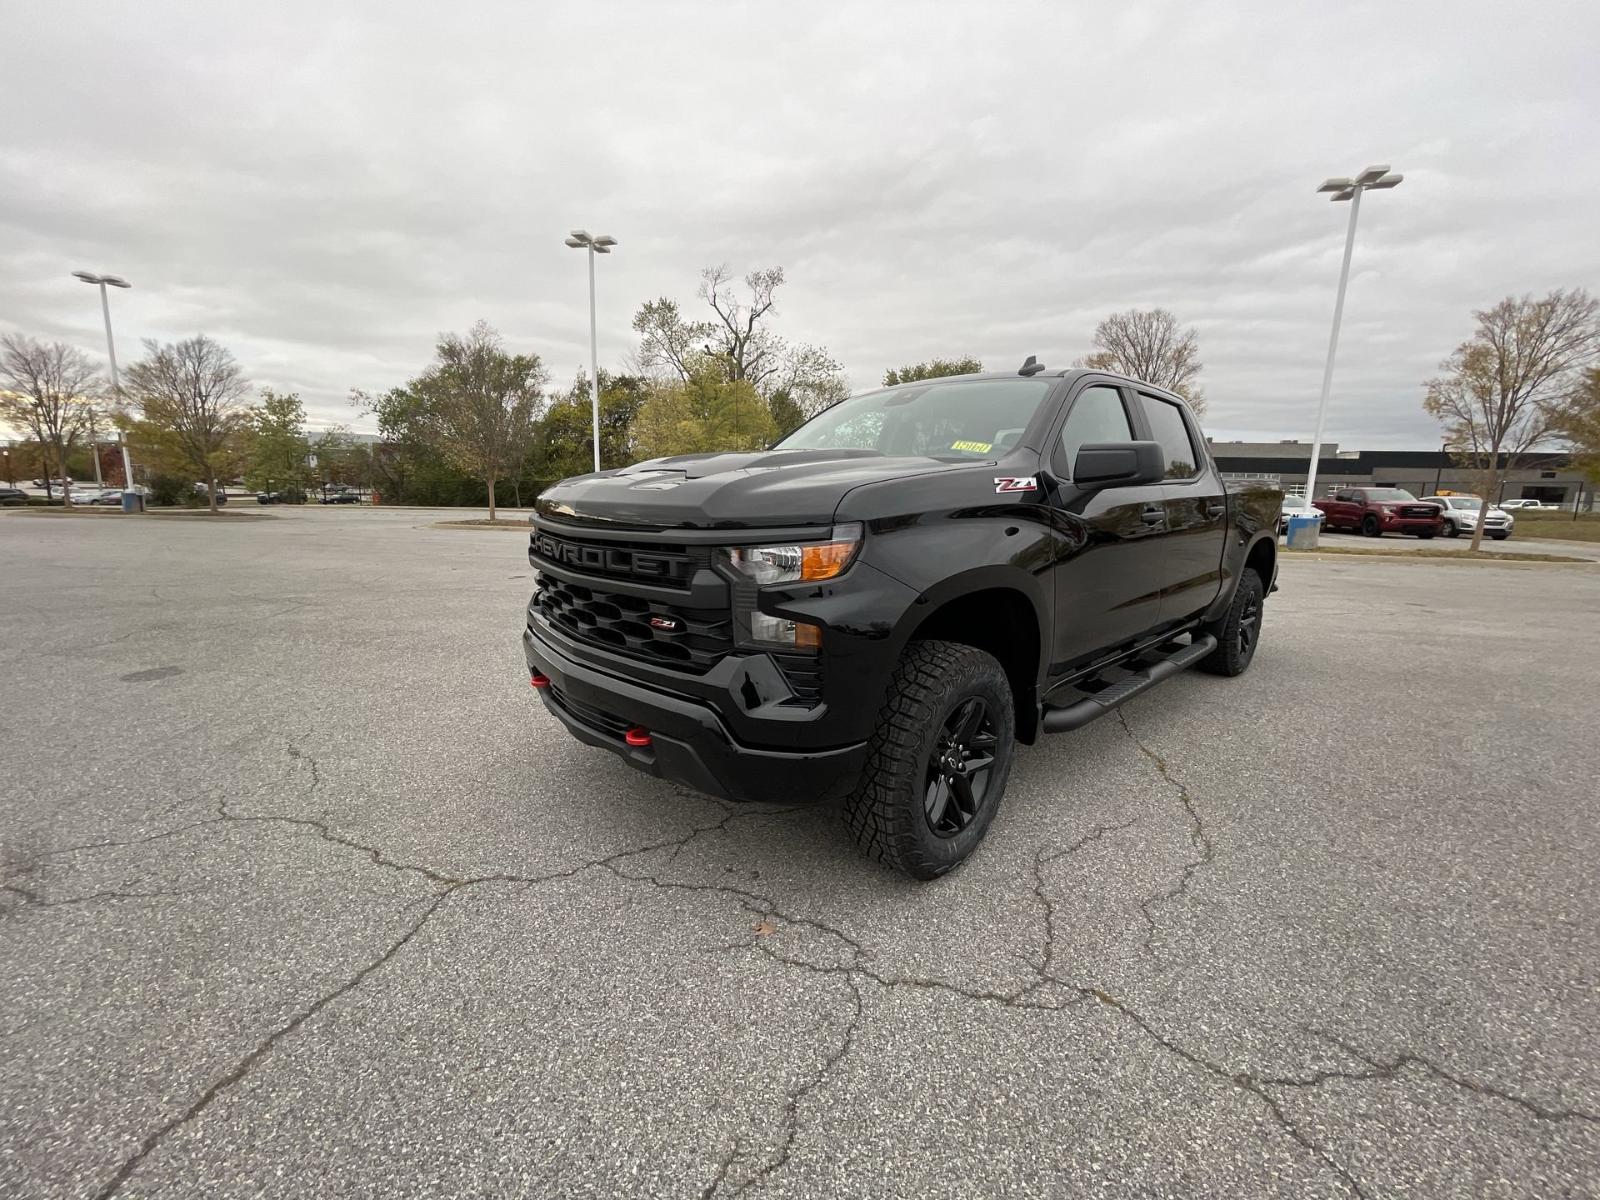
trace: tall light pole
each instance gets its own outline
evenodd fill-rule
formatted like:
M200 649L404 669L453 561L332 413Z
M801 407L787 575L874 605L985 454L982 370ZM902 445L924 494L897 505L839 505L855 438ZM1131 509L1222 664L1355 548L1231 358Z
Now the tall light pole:
M1369 166L1354 179L1338 177L1325 180L1316 191L1320 193L1332 193L1331 200L1338 202L1348 201L1352 203L1331 331L1306 482L1305 497L1307 503L1314 503L1317 471L1350 266L1361 196L1367 190L1393 188L1403 181L1403 175L1391 172L1387 165Z
M115 352L109 308L107 285L124 289L131 288L131 284L120 276L82 271L76 271L72 274L81 281L99 286L114 396L121 401L120 380ZM124 487L130 491L134 488L130 461L125 438L119 437L124 473ZM96 445L94 452L97 484L101 483L98 449Z
M609 253L611 248L617 244L616 240L608 235L591 236L586 230L573 230L564 243L569 247L586 249L588 253L589 288L591 327L591 386L592 408L593 462L595 473L600 470L600 442L596 316L594 255Z

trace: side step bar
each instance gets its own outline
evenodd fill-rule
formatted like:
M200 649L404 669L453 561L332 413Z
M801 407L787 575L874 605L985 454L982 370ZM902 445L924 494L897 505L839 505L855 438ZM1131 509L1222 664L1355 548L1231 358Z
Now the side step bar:
M1210 653L1218 644L1216 637L1208 634L1196 634L1192 642L1130 676L1114 683L1100 692L1064 707L1047 707L1043 713L1042 730L1048 733L1072 731L1084 726L1166 679L1183 671Z

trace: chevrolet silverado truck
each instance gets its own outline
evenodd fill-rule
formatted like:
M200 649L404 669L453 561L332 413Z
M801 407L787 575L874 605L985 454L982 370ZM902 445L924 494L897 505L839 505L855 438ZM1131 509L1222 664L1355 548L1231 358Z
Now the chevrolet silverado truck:
M1312 505L1324 513L1323 529L1357 531L1369 537L1380 537L1389 532L1411 534L1423 539L1431 539L1443 530L1440 504L1420 501L1405 489L1380 487L1338 488L1330 498L1314 501Z
M564 480L537 497L528 553L537 577L523 632L526 665L548 711L582 742L611 751L640 771L733 801L837 801L865 853L919 880L940 876L970 856L998 813L1018 743L1081 727L1192 664L1224 677L1243 673L1258 648L1265 599L1275 588L1279 489L1224 485L1193 415L1180 397L1135 380L1086 369L1047 370L1031 358L1020 371L925 380L854 396L828 409L766 451L675 456Z

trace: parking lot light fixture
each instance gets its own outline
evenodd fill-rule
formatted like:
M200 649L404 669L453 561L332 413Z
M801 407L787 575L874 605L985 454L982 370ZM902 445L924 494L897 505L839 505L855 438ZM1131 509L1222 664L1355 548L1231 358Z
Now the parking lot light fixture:
M107 286L130 289L131 283L119 276L108 274L97 274L82 270L71 273L80 281L99 286L114 399L120 402L122 397L109 308ZM133 490L133 477L126 439L119 437L123 467L124 487L129 490ZM95 452L98 481L99 477L98 447Z
M1335 307L1306 479L1305 495L1308 503L1314 501L1318 467L1343 309L1362 193L1370 189L1387 190L1397 186L1404 178L1385 164L1370 166L1354 178L1336 177L1325 180L1317 189L1318 193L1331 193L1332 202L1350 201L1351 207L1346 239L1336 297Z
M594 255L607 254L618 241L609 235L591 236L586 230L578 229L571 232L564 244L568 247L587 250L588 261L591 337L591 388L592 410L593 466L595 473L600 470L600 441L596 315Z

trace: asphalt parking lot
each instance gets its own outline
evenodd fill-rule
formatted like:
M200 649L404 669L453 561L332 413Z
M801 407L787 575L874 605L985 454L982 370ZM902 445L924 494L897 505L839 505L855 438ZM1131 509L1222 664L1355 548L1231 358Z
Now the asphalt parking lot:
M517 534L429 528L430 515L404 510L314 510L195 520L0 516L0 907L0 1193L9 1196L1588 1196L1600 1189L1600 567L1330 559L1287 566L1253 670L1234 682L1186 674L1096 725L1025 750L988 843L966 868L931 886L910 884L859 859L834 813L729 807L649 780L566 737L528 689L518 640L531 574Z

